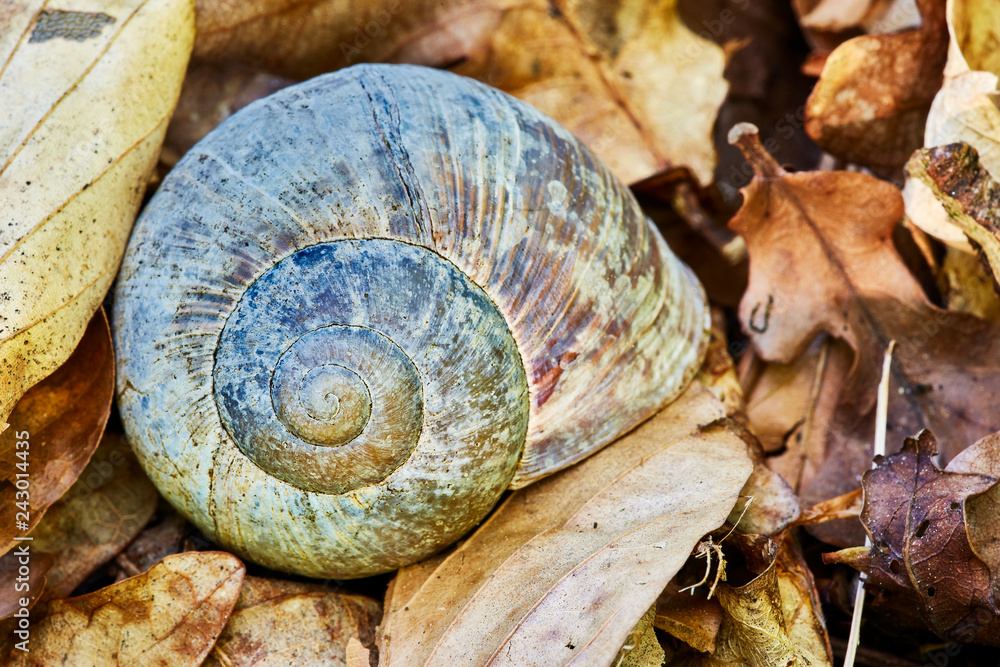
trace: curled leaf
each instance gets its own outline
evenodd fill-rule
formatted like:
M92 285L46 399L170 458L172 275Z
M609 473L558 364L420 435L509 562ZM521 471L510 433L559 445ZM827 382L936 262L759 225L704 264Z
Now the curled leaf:
M949 223L962 232L981 252L983 258L996 281L1000 271L1000 187L980 162L978 153L974 147L965 143L955 143L922 150L913 155L906 166L908 177L926 186L947 213Z
M993 3L976 0L950 0L947 4L947 24L949 32L949 46L943 86L934 99L927 120L923 145L930 148L964 141L976 149L982 165L989 173L1000 176L1000 113L995 100L1000 72L1000 59L996 55L996 45L1000 35L1000 9ZM971 250L961 231L950 218L946 209L922 179L910 177L905 188L907 216L919 227L928 233L960 249Z
M81 341L66 363L53 374L27 392L21 399L10 416L11 427L0 434L0 500L7 508L15 508L15 502L26 499L19 491L27 491L27 508L23 510L24 516L12 517L23 522L11 521L0 522L0 554L13 547L15 536L26 534L36 526L48 509L77 479L86 466L99 442L110 412L114 385L114 362L109 324L101 309L93 317ZM17 488L18 474L27 475L28 489Z

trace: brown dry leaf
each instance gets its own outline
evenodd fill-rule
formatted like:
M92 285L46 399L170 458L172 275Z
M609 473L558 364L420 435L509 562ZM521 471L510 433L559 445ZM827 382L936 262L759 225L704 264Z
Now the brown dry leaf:
M906 166L908 177L924 185L947 212L950 223L962 231L978 250L995 279L1000 275L1000 196L1000 186L980 163L978 153L975 148L965 143L955 143L922 150L914 154Z
M296 81L238 65L218 65L203 63L192 63L188 69L176 108L168 126L160 158L161 163L170 168L195 144L225 119L252 102L269 95Z
M581 463L510 495L481 527L442 561L418 588L414 577L401 586L414 594L406 601L397 593L390 596L390 612L383 624L378 650L383 665L476 664L607 664L617 655L627 637L705 533L723 524L752 468L744 442L727 428L725 407L701 384L695 381L684 395L636 430Z
M52 554L56 560L48 576L48 587L45 599L68 596L90 574L113 557L135 538L154 513L158 499L157 491L143 472L129 446L121 435L107 433L87 467L67 493L51 507L43 520L32 533L34 551Z
M821 76L807 102L805 112L807 133L825 150L850 162L879 166L901 166L912 152L923 145L925 122L933 99L941 86L948 42L944 0L918 0L923 22L918 29L895 34L860 36L841 44L827 58Z
M744 191L745 203L730 225L745 237L750 257L750 281L738 314L761 358L789 364L805 351L820 332L843 339L854 351L854 360L832 420L823 468L802 493L809 503L851 491L870 464L875 395L883 353L890 340L898 341L892 365L888 414L891 431L901 438L925 427L935 429L946 444L945 459L953 458L965 445L1000 429L1000 416L994 407L1000 402L1000 332L995 325L968 315L934 308L893 247L892 230L903 212L899 190L870 176L851 172L785 173L757 143L755 127L735 126L732 136L756 171L755 180Z
M25 516L14 516L0 523L0 554L14 547L14 537L25 534L39 523L46 511L77 479L87 464L99 442L109 415L113 395L115 367L109 326L103 310L99 310L92 319L75 351L61 368L26 393L9 416L11 427L0 434L0 501L3 507L14 509L17 501L24 502L24 497L16 486L18 474L27 474L29 503ZM17 521L23 521L28 525L19 527ZM17 445L27 441L27 447Z
M382 613L381 606L377 601L361 596L330 592L304 591L305 587L322 590L322 585L286 581L248 578L236 607L204 665L223 665L230 667L247 665L274 666L309 664L342 665L348 662L348 641L356 638L365 646L373 646L375 626Z
M9 655L0 657L11 667L33 665L135 665L194 666L202 663L225 624L239 593L245 570L243 564L231 554L220 552L200 552L168 557L144 574L80 597L50 602L45 616L32 625L30 639L30 654L15 650Z
M145 528L116 559L116 564L120 569L119 580L145 572L153 565L166 557L180 552L182 542L187 525L185 519L171 508L165 509L166 515L156 524Z
M675 582L671 582L658 598L655 613L654 626L684 642L699 652L710 653L715 650L715 640L723 620L723 611L717 600L713 600L681 590Z
M896 613L899 624L921 622L946 639L1000 645L1000 616L995 605L1000 557L996 549L997 478L980 474L939 469L933 461L936 450L935 438L926 430L917 437L907 439L901 451L877 461L877 467L863 476L865 502L861 517L872 540L871 550L860 547L824 556L825 561L846 563L869 573L869 581L881 590L872 607ZM912 618L915 611L920 619Z
M734 535L733 539L746 561L751 580L744 584L719 583L717 593L723 616L712 653L708 655L689 655L680 663L690 667L713 667L727 665L740 665L748 667L766 667L808 665L815 667L832 666L832 655L818 596L812 576L791 536L780 536L777 541L762 536ZM727 573L729 579L733 579L733 573Z
M16 549L0 556L0 589L6 592L0 599L0 621L16 616L24 617L24 609L31 609L39 599L46 584L46 575L54 560L52 556L33 553L31 542L24 541Z
M808 485L820 469L826 458L826 435L829 431L843 387L852 363L852 351L843 341L822 337L813 341L808 350L790 363L766 363L750 378L745 378L748 394L747 416L769 457L765 460L768 466L787 481L793 489L799 490Z
M127 0L114 4L81 2L46 10L44 0L28 0L6 8L0 40L0 98L6 101L0 120L0 201L4 202L0 219L0 419L0 429L21 395L67 360L113 280L177 97L193 42L193 8L191 0Z
M514 3L503 0L457 0L453 2L385 0L375 5L357 0L258 0L236 4L223 0L198 0L196 58L214 62L235 62L299 79L360 62L402 62L442 68L486 82L529 103L567 127L627 183L638 181L672 165L687 165L702 183L710 182L716 157L710 136L716 113L726 93L723 49L689 31L675 14L676 0L626 0L611 6L600 1L530 0Z

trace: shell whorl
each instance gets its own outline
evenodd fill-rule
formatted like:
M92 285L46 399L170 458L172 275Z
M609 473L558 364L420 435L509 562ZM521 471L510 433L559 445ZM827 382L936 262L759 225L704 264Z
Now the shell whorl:
M445 547L485 516L504 489L524 485L590 454L641 421L682 390L700 363L707 340L708 312L700 285L667 248L626 189L568 132L527 105L471 80L419 67L365 65L306 81L247 107L207 136L171 171L135 226L116 289L114 332L118 351L119 403L126 429L144 467L168 500L214 540L269 567L323 577L363 576L399 567Z

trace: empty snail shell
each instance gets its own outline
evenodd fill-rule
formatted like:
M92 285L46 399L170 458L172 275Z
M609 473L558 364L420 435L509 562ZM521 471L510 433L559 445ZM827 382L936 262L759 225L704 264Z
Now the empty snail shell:
M137 223L116 286L114 323L120 409L129 437L146 471L168 500L213 540L268 567L319 577L353 577L388 571L436 552L457 539L485 516L505 489L524 485L582 459L649 416L683 389L699 365L707 342L708 311L702 289L687 267L673 256L625 187L569 132L524 103L472 80L420 67L364 65L325 75L279 92L236 113L191 150L169 174Z

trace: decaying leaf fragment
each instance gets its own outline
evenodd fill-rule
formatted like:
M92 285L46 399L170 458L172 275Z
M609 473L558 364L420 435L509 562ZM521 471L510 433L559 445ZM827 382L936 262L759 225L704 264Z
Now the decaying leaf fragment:
M890 339L898 341L891 371L889 423L898 440L925 427L940 433L945 444L944 458L953 458L965 445L1000 429L1000 336L997 326L966 314L944 311L933 306L894 248L891 234L903 211L898 189L871 176L850 172L784 172L756 141L756 127L738 124L731 133L757 174L744 192L745 203L729 225L746 239L750 261L749 286L740 305L739 318L762 359L789 364L805 351L820 332L846 341L855 356L831 422L824 465L803 494L810 503L851 491L871 460L870 448L874 427L874 405L880 362Z
M979 249L995 280L1000 276L1000 186L980 163L978 153L974 147L965 143L956 143L922 150L914 154L906 166L908 176L926 186L947 212L950 223L959 229Z
M848 161L877 166L898 166L903 164L914 150L923 145L925 122L933 99L941 86L948 42L944 0L918 0L922 21L919 28L894 34L860 36L841 44L828 57L818 81L806 104L806 131L817 143L829 152Z
M201 664L222 630L238 596L245 570L243 564L232 555L220 552L199 552L168 557L144 574L80 597L53 601L48 605L47 612L31 629L29 653L14 650L7 656L0 655L6 665L16 666L61 664L197 666Z
M1000 176L1000 112L995 101L1000 73L1000 60L996 46L1000 37L1000 7L995 3L982 0L950 0L947 4L947 23L950 37L943 86L934 99L927 121L923 145L929 148L960 142L966 142L977 150L982 167L995 176ZM928 233L960 249L970 250L962 231L956 227L945 208L921 179L910 177L904 190L907 215L916 225Z
M628 0L610 5L601 1L529 0L515 4L499 0L457 0L450 2L385 0L375 4L358 0L258 0L236 4L223 0L198 0L196 59L244 64L295 78L305 78L360 62L402 62L444 68L485 82L530 103L568 128L590 148L626 183L638 181L672 165L687 165L703 184L710 182L716 157L711 139L712 124L726 91L723 49L689 31L675 14L676 0Z
M345 664L347 657L347 646L350 639L360 639L363 646L372 646L374 642L374 628L381 614L381 606L377 601L361 596L325 591L321 585L247 577L236 606L205 665L233 667L245 665L274 666L309 664Z
M193 42L193 4L191 0L129 0L110 7L105 3L74 3L74 10L47 8L42 0L32 0L4 9L4 26L0 33L0 97L5 106L0 118L0 314L0 429L23 393L52 372L69 357L112 282L177 97Z
M134 538L153 515L159 498L156 489L146 477L127 443L121 435L108 433L104 438L87 467L67 493L54 504L32 534L32 549L37 552L50 554L56 559L49 573L45 599L66 597L92 572L112 558Z
M743 583L729 581L718 584L717 590L721 621L711 646L690 644L700 653L689 652L674 664L690 667L720 667L733 664L748 667L803 666L832 666L832 655L818 596L812 576L792 538L786 534L773 539L763 536L734 534L727 539L737 546L746 563L746 571L742 573L731 572L727 565L727 580L740 575ZM689 643L692 633L684 632L675 636ZM705 599L700 606L706 607L715 601Z
M861 517L872 540L871 550L860 547L825 555L827 562L847 563L869 574L869 582L880 590L873 600L873 609L889 609L899 622L922 623L946 639L1000 646L1000 615L995 603L1000 589L1000 552L996 551L997 511L1000 506L1000 493L995 476L937 468L933 460L937 447L934 437L926 430L916 437L907 439L901 451L877 461L877 467L863 476L864 504ZM997 439L983 445L993 450L990 459L998 459Z
M14 517L0 522L0 554L15 546L14 537L26 534L37 525L45 513L80 476L99 442L109 416L113 394L115 369L110 329L102 309L92 319L80 343L65 364L23 396L10 416L11 427L0 434L0 503L14 511L16 501L23 501L16 485L18 474L26 474L29 481L27 517ZM23 519L27 527L19 527L15 520Z
M512 494L472 536L453 550L433 569L417 564L399 572L405 582L391 589L379 644L380 662L385 665L489 664L609 664L618 653L629 634L686 559L695 543L707 532L723 524L752 468L743 441L725 428L726 408L697 380L684 395L633 432L579 464Z

